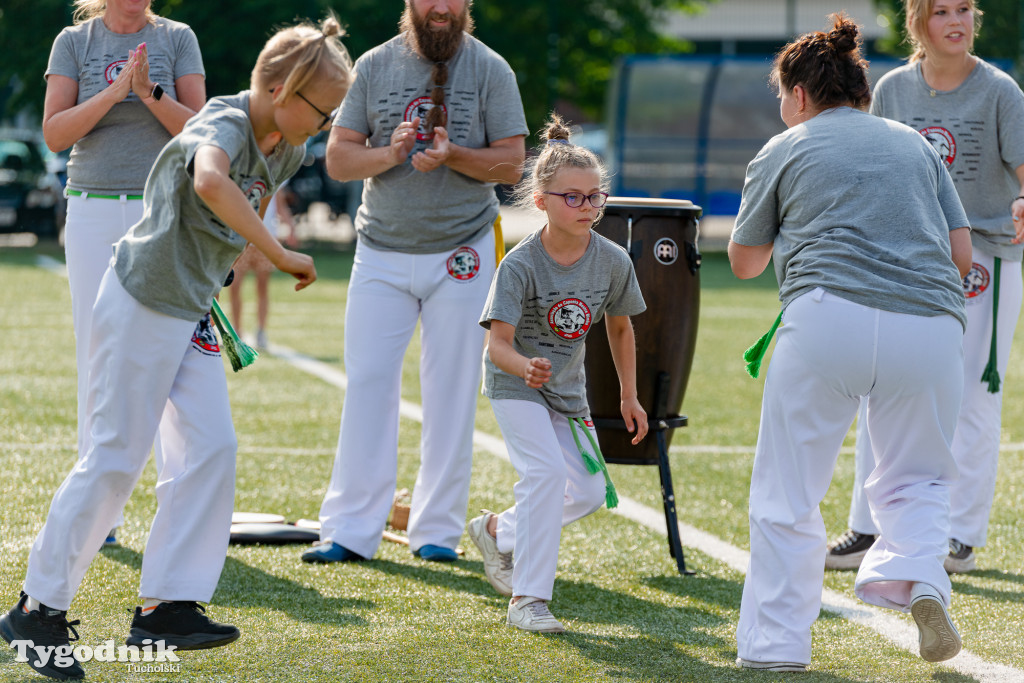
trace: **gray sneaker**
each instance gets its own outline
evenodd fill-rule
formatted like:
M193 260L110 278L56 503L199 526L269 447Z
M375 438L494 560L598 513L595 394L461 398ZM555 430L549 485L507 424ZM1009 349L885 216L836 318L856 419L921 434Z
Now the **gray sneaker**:
M510 601L507 614L507 624L527 631L543 633L565 633L565 626L552 615L548 607L547 601L535 597L524 596L513 605Z
M911 592L911 613L919 629L920 656L927 662L938 662L950 659L960 652L962 643L961 638L947 611L941 598L933 587L924 583L917 582L913 584Z
M964 544L956 539L949 539L949 553L944 560L944 567L947 573L966 573L976 570L976 556L972 547Z
M468 532L471 539L480 551L483 558L485 576L494 589L501 595L512 596L513 557L511 553L502 553L498 551L496 540L487 530L487 525L490 518L494 513L487 510L482 510L482 514L469 522L468 527Z

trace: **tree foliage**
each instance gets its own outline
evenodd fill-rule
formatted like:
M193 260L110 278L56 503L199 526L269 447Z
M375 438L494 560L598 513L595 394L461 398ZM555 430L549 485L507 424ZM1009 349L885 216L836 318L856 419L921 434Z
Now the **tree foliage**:
M568 108L573 117L599 118L616 59L626 54L679 52L687 48L686 44L657 35L661 12L671 9L692 10L710 0L604 0L600 2L564 2L560 0L476 0L472 9L478 37L504 57L517 74L531 130L539 127L551 107ZM152 0L155 12L190 25L198 37L207 73L207 89L210 96L235 92L246 87L257 53L274 29L298 19L318 19L332 9L351 34L344 40L354 58L396 34L402 4L372 0L247 0L229 3L194 0ZM0 44L4 44L8 58L0 61L0 86L9 84L7 98L0 87L0 117L28 107L40 117L45 86L43 75L54 37L71 22L70 0L5 0L0 11Z

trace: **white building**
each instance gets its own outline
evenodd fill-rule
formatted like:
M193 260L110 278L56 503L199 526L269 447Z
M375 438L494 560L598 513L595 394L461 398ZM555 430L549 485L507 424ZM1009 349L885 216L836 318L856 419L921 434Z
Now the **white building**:
M722 53L735 54L740 43L772 44L782 44L801 34L826 28L828 15L843 10L861 26L865 42L888 35L889 21L874 5L873 0L710 0L697 15L679 12L672 13L667 19L664 33L672 37L688 40L706 46L710 43L720 43Z

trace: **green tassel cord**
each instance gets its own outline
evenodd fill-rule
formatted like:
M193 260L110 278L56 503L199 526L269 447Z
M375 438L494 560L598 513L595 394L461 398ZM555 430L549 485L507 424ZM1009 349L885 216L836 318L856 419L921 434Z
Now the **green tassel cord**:
M568 418L575 444L583 459L586 468L590 474L603 473L606 485L606 492L605 501L607 508L612 509L618 506L619 502L617 492L609 474L605 460L596 439L581 418ZM597 457L588 452L581 443L577 431L577 423L586 435L590 445Z
M1001 259L995 256L993 271L993 297L992 330L989 359L981 377L981 382L987 382L989 392L994 394L1000 391L1001 379L999 374L997 358L998 316Z
M238 372L239 370L252 364L259 355L256 350L241 341L227 317L219 306L219 302L213 298L211 311L214 322L219 331L224 352L228 357L234 372Z
M762 361L773 338L777 330L781 323L783 314L781 310L778 316L769 330L750 347L744 352L743 357L746 362L746 373L753 378L758 378Z

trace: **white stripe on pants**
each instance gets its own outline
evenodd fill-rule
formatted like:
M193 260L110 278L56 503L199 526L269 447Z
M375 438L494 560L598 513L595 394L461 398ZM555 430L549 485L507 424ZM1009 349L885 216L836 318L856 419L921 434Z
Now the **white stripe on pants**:
M221 357L202 354L190 344L196 323L160 314L140 304L124 290L113 271L109 269L101 284L93 319L89 372L90 449L79 461L55 494L46 521L31 550L24 589L27 594L56 609L67 610L89 566L144 469L153 440L166 406L169 423L163 426L168 441L156 488L158 504L143 562L140 595L159 599L208 601L213 596L226 555L234 493L235 454L237 450Z
M589 474L574 440L568 418L533 401L492 398L490 402L505 441L511 462L520 478L514 486L515 505L499 514L497 524L497 543L499 552L514 552L513 595L551 599L556 572L561 528L598 510L605 503L605 479L601 473ZM584 433L579 433L580 443L589 449L589 441ZM594 427L587 427L596 440Z
M478 323L495 269L494 238L491 231L471 246L480 257L479 272L472 280L458 281L449 276L446 265L451 252L424 254L378 251L358 243L347 296L344 357L348 382L342 413L338 446L329 487L320 511L321 539L333 541L364 557L372 557L380 542L396 486L399 407L403 358L418 320L421 324L420 382L423 413L420 467L412 497L408 534L413 551L427 544L455 549L464 530L472 462L472 436L480 379L484 332Z
M995 394L988 392L988 383L980 380L989 359L992 332L993 285L967 303L968 322L964 337L964 391L952 447L961 477L950 488L950 536L970 546L980 547L985 545L997 474L1001 430L1002 388ZM1022 303L1022 281L1021 264L1004 260L1001 265L997 347L997 365L1001 381L1005 383L1012 342ZM876 534L876 529L864 489L864 483L874 467L874 455L866 433L867 419L866 406L862 405L858 420L855 476L849 520L850 528L863 533ZM993 257L975 250L973 260L992 273Z
M811 626L819 613L827 537L819 507L830 483L838 452L855 415L860 397L868 395L869 404L879 417L870 423L871 439L880 460L868 492L881 526L881 537L865 558L855 586L858 596L872 604L904 608L909 599L909 580L933 584L948 603L950 584L941 562L947 551L948 485L957 475L950 448L962 384L962 327L953 316L923 317L891 313L858 305L817 289L789 303L768 370L750 492L750 562L744 586L737 636L739 657L754 661L811 662Z

